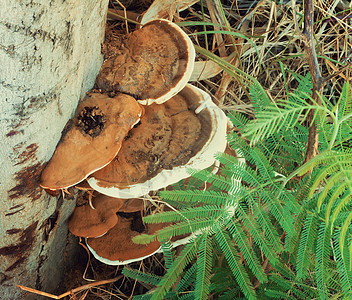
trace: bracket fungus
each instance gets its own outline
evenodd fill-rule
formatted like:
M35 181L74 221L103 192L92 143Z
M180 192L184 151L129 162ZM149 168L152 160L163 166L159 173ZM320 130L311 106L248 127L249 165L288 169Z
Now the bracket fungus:
M117 224L103 236L96 238L90 238L86 239L86 243L89 249L96 259L108 265L123 265L142 260L156 253L160 250L160 242L155 241L145 245L141 244L136 244L131 240L142 232L147 233L153 233L162 228L162 225L158 224L149 224L147 228L141 228L141 230L131 229L133 219L119 216Z
M41 187L51 190L63 189L74 185L84 180L87 176L105 166L115 157L121 146L123 140L133 126L140 121L143 111L143 107L132 97L128 95L119 94L112 98L103 94L94 93L90 96L88 96L78 104L74 118L70 120L63 131L58 145L51 159L43 171L41 177Z
M214 153L224 151L227 143L226 138L227 118L223 111L213 103L210 96L203 91L187 83L194 67L195 51L191 40L178 26L167 20L157 19L147 23L140 29L117 41L114 47L115 54L110 53L103 64L95 85L105 93L117 94L113 98L103 94L94 93L82 100L79 104L73 119L68 123L62 133L61 139L53 155L41 175L41 186L47 190L54 191L75 185L86 179L91 188L104 195L94 196L92 208L85 199L81 198L69 222L69 230L75 235L86 238L87 246L96 258L106 264L121 265L141 260L152 255L160 250L160 242L155 241L145 245L133 243L132 238L143 232L152 234L165 226L161 224L150 224L146 227L142 221L144 202L137 198L177 182L182 179L189 177L188 168L204 169L214 164ZM181 241L171 241L176 246L187 242L189 237L180 237Z
M186 172L189 167L203 169L212 165L215 161L214 154L225 150L226 144L226 136L227 118L221 109L214 104L208 94L193 86L187 85L179 94L163 104L159 105L155 104L145 107L145 114L142 118L138 127L132 129L114 160L105 167L91 175L87 180L90 186L95 190L103 194L119 198L136 198L174 183L190 175Z
M123 207L125 201L120 199L112 198L101 194L92 199L93 210L87 198L87 194L81 194L77 201L76 207L69 221L68 226L70 232L76 236L88 238L89 237L98 237L104 235L109 230L115 226L118 220L117 212Z
M110 55L103 64L96 81L97 87L105 91L110 91L121 92L132 95L138 99L141 104L148 105L155 103L163 103L179 92L187 83L192 73L195 59L195 51L192 42L185 32L175 24L167 20L161 19L157 19L147 23L140 29L135 31L116 42L114 54Z

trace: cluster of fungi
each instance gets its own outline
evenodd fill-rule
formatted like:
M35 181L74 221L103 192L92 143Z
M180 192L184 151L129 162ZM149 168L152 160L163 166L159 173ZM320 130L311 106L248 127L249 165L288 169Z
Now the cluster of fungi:
M125 264L140 260L151 255L160 250L160 243L156 241L146 245L137 245L132 242L133 237L141 233L153 233L160 229L162 225L144 225L141 216L145 210L145 202L140 198L152 191L159 190L188 177L187 168L205 169L214 163L214 153L225 151L227 119L225 115L212 101L210 95L187 83L191 75L195 59L195 51L191 40L178 26L168 20L158 19L147 23L141 28L115 42L114 52L107 55L96 81L100 93L90 93L79 103L75 115L66 126L55 152L43 171L41 177L41 185L45 190L56 191L80 184L84 181L94 192L89 194L82 194L69 221L69 229L72 234L85 238L89 249L97 259L107 264L116 265Z

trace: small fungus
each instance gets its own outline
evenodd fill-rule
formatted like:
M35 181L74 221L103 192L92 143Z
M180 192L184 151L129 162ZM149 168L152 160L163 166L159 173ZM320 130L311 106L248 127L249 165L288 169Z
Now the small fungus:
M142 260L156 253L160 250L160 242L154 241L146 245L140 244L136 244L131 240L142 232L139 231L131 230L132 218L126 218L122 216L119 216L118 223L103 236L96 238L88 238L86 242L89 249L96 259L108 265L123 265ZM148 224L148 227L146 228L144 233L152 234L163 227L163 225L157 224Z
M84 194L81 194L77 201L76 207L69 221L68 226L71 233L77 236L88 238L89 237L97 237L102 235L115 226L118 220L117 212L124 204L125 200L113 198L100 194L92 199L94 210L89 204L87 197L87 193Z

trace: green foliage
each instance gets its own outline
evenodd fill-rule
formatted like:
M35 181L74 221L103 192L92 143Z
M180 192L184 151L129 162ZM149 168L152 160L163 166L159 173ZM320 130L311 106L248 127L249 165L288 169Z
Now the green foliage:
M350 85L346 83L338 100L333 103L321 95L322 105L313 102L310 96L311 83L309 74L304 77L297 77L299 84L297 90L286 98L273 103L259 83L252 78L249 90L255 114L254 119L240 113L233 113L228 116L239 132L229 133L228 140L230 147L238 153L236 157L221 153L215 156L220 163L220 170L216 175L210 170L190 170L192 178L188 184L183 181L174 186L175 190L159 192L162 199L177 208L171 211L144 217L145 223L168 223L154 235L142 235L135 238L135 242L146 243L155 240L163 241L166 269L166 275L160 277L125 268L124 275L152 284L156 287L148 297L152 299L207 299L211 297L218 299L312 299L352 298L352 152L350 148L352 140L352 94ZM312 121L316 123L319 134L319 153L309 161L304 162L309 130ZM176 257L172 251L172 240L190 235L190 240ZM307 120L307 114L314 110L314 120ZM201 186L206 181L207 190Z

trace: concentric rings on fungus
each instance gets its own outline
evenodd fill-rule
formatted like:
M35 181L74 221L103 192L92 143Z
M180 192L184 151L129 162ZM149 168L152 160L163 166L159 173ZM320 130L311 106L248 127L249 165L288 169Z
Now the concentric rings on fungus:
M204 169L212 165L215 161L214 154L218 152L223 152L226 146L226 137L227 117L211 100L210 96L199 89L188 84L179 94L163 104L159 105L155 104L145 107L145 114L142 118L138 127L131 129L118 154L112 162L102 169L94 173L87 180L91 187L101 193L118 198L135 198L177 182L182 179L190 176L186 170L190 167L198 169Z
M179 92L187 83L193 70L195 55L195 51L192 42L184 31L175 24L167 20L162 19L158 19L149 22L139 29L121 39L116 41L115 50L107 59L103 64L96 81L97 86L104 91L113 91L122 92L134 96L141 104L148 105L155 103L159 104L168 100Z
M123 265L138 261L139 261L156 253L160 250L160 241L154 241L148 244L136 244L131 240L136 236L142 233L131 229L132 220L131 218L119 217L116 225L103 236L96 238L88 238L86 241L87 246L96 259L108 265ZM153 234L164 226L161 224L148 224L148 226L143 233Z

